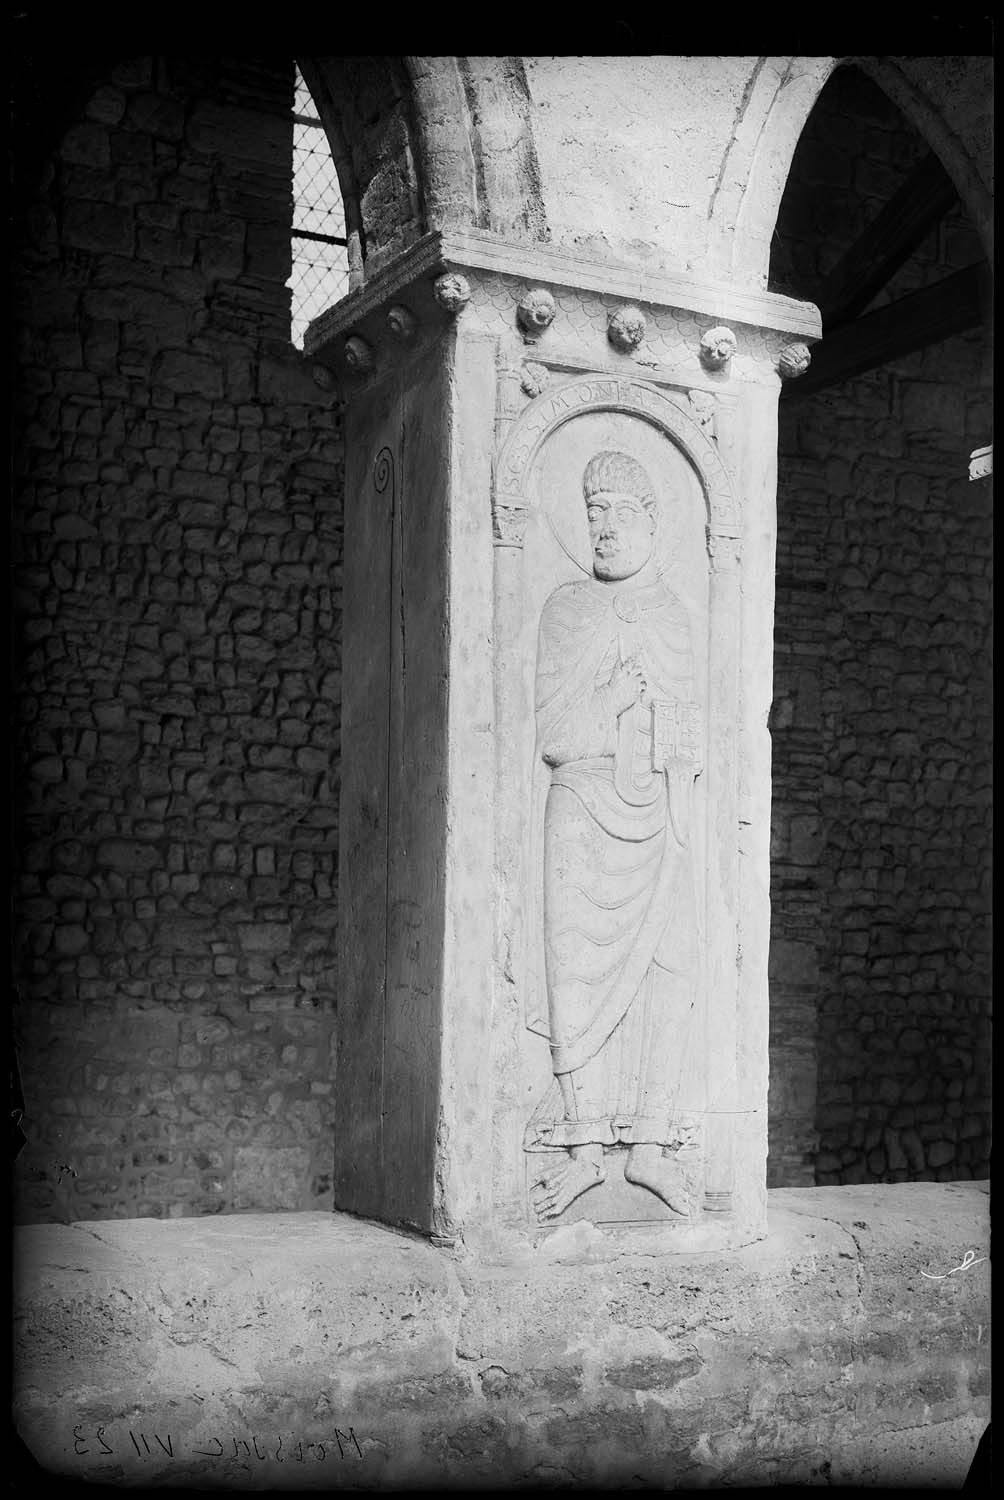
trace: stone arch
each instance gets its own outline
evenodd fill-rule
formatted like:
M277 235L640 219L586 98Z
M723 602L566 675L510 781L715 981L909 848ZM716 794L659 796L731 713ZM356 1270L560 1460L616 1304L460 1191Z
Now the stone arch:
M531 124L531 104L521 58L408 57L400 58L320 57L298 59L326 130L342 190L354 286L428 231L477 228L516 238L546 239L546 224Z
M983 244L988 260L993 258L993 189L992 59L981 57L888 58L882 57L850 57L841 61L856 66L877 84L935 153L954 185Z
M462 228L476 225L478 217L477 177L471 140L468 106L458 58L408 56L404 62L412 93L416 156L423 183L427 219L426 228Z
M838 66L857 65L889 96L942 162L962 198L990 256L992 252L992 196L987 179L988 168L964 142L973 138L974 121L955 117L974 97L991 96L989 77L981 88L973 89L971 73L989 58L847 58L768 57L759 59L744 96L712 205L708 264L713 273L724 274L744 285L766 286L771 238L794 151L809 115L829 77ZM952 67L963 74L964 88L953 74ZM990 156L989 123L985 156Z
M502 544L521 546L530 507L529 477L538 452L546 440L565 423L586 412L610 410L633 415L659 428L678 446L697 474L706 503L708 537L738 537L740 526L739 502L728 470L716 446L696 419L687 413L679 398L650 384L627 376L574 375L535 398L515 421L499 451L493 482L493 516L496 540Z
M765 287L767 280L771 237L794 151L808 115L837 62L833 58L761 57L745 90L712 204L709 255L712 272L727 275L741 284Z
M342 192L353 285L415 241L425 230L425 209L419 153L417 149L410 79L401 59L377 57L301 57L297 60L313 97L329 141Z
M532 105L522 57L509 56L422 60L455 63L466 106L464 116L471 157L476 205L475 226L511 239L548 239L537 153L532 131ZM422 131L431 142L432 119L426 113Z

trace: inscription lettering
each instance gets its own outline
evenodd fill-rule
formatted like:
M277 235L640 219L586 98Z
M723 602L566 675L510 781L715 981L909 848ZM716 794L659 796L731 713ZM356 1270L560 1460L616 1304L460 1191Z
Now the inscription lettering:
M223 1444L219 1438L214 1438L210 1440L217 1445L217 1449L215 1453L208 1450L193 1449L192 1451L200 1456L213 1457L221 1457L223 1453Z
M593 377L578 379L535 399L515 424L500 453L495 482L495 505L506 495L521 494L525 489L526 469L539 442L550 429L589 407L608 407L645 416L678 438L701 472L708 491L713 523L728 527L738 524L736 503L727 469L700 413L679 404L685 397L624 377Z
M362 1458L362 1451L354 1434L354 1430L350 1427L347 1434L336 1428L335 1432L335 1436L339 1449L340 1457L344 1458L345 1454L343 1443L347 1447L350 1443L355 1449L358 1457Z
M184 1452L212 1460L247 1460L253 1456L260 1461L267 1460L271 1447L275 1461L305 1463L312 1452L314 1462L322 1462L336 1453L340 1461L362 1460L365 1454L351 1425L346 1431L335 1427L333 1439L306 1441L279 1433L271 1444L254 1434L249 1439L230 1433L229 1448L218 1434L201 1440L208 1446L179 1445L176 1435L153 1431L148 1435L141 1430L127 1429L126 1435L139 1459L166 1457L172 1459ZM107 1428L102 1424L89 1433L81 1422L72 1428L74 1454L79 1457L113 1456L117 1450L106 1438Z

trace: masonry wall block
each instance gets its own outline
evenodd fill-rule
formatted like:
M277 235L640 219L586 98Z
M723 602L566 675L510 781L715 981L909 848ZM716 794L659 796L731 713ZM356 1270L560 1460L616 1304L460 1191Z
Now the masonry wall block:
M340 670L342 435L337 398L319 389L289 343L292 63L137 58L111 67L33 184L19 258L18 453L13 598L16 646L16 1034L29 1140L16 1168L19 1217L84 1219L330 1205Z

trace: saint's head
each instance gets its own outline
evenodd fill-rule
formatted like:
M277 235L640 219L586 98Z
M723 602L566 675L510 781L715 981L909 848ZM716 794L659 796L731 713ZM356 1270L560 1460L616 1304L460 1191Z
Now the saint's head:
M615 581L632 577L649 561L654 550L657 503L653 487L643 467L629 455L614 451L597 453L585 468L583 484L595 576L601 580Z

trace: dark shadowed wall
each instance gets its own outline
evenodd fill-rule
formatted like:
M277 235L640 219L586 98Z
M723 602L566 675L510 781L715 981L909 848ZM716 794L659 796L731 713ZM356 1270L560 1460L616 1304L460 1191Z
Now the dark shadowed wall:
M991 481L968 481L969 454L992 441L990 339L976 328L802 400L782 400L779 471L772 862L770 1184L981 1178L987 1174L989 1109L991 685L990 681ZM771 273L778 288L809 297L928 149L881 92L855 69L840 69L823 91L798 146L777 227ZM904 264L874 305L893 300L982 260L984 250L959 205Z
M342 439L335 399L318 388L289 344L292 62L133 58L92 65L79 101L46 93L41 63L35 114L20 118L18 419L20 434L15 522L16 748L16 1030L29 1144L17 1162L18 1217L29 1219L162 1215L330 1205L339 710Z

